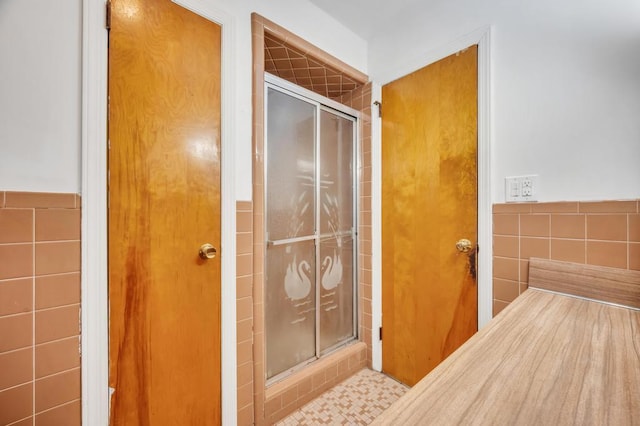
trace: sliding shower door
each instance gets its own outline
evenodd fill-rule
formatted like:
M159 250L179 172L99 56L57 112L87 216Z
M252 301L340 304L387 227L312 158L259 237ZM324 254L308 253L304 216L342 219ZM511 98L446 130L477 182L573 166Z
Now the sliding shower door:
M355 309L355 169L356 124L355 118L327 107L319 102L272 84L266 84L266 173L265 180L266 222L265 301L267 380L279 377L356 338Z

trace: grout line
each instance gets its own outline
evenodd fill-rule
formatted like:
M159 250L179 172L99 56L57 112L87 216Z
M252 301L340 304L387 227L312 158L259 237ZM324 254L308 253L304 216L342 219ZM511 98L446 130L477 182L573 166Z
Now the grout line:
M548 224L549 236L545 238L548 238L548 255L550 259L552 258L551 245L552 238L551 237L551 219L552 215L550 214L549 213L548 220Z
M27 312L22 312L4 315L1 315L0 318L4 319L5 318L10 318L19 316L23 315L25 316L33 313L33 310L31 310Z
M36 413L34 408L34 420L36 414L42 414L56 409L64 406L69 405L76 402L80 402L82 400L79 398L77 398L59 405L49 408L45 410L40 411Z
M34 379L34 382L39 381L53 377L58 376L72 372L76 370L80 370L82 366L78 365L79 366L60 371L40 377L36 379ZM34 414L36 414L35 407L34 408ZM34 393L35 391L35 383L34 385ZM34 402L35 404L35 399Z
M35 344L34 349L38 347L44 346L52 343L56 343L61 342L67 340L76 339L80 337L80 336L79 332L77 335L68 336L44 342L38 343Z
M33 384L34 382L34 380L32 379L28 379L27 381L14 385L4 388L0 389L0 393L18 388L29 384ZM33 415L33 411L32 414L30 415Z
M36 248L35 244L36 232L36 214L35 209L32 209L32 347L32 374L31 378L32 382L32 407L31 412L32 416L32 425L35 426L35 414L36 388L35 384L36 370L36 356L35 352L36 336L36 315L35 311L36 301L36 284L35 286L36 278Z
M63 308L65 308L77 306L79 307L81 303L79 302L75 302L73 303L72 303L61 305L44 308L38 309L34 309L34 313L37 312L45 312Z
M31 415L30 416L22 418L14 422L8 424L5 426L10 426L17 425L30 417L33 417L33 422L35 422L35 416ZM34 425L36 424L34 423L33 423Z
M33 240L31 241L12 242L8 243L0 243L0 246L6 246L23 245L27 245L34 244L34 242Z
M61 239L59 240L34 240L35 245L36 244L46 244L64 243L75 242L79 242L82 240L78 239Z
M520 283L522 282L520 274L521 274L520 262L521 254L521 214L519 213L517 214L518 220L518 251L517 258L518 266L517 264L518 270L518 293L520 296ZM495 278L495 273L494 276Z
M61 272L55 273L43 274L37 275L38 278L45 277L52 277L68 275L80 274L82 272L79 270L77 271Z

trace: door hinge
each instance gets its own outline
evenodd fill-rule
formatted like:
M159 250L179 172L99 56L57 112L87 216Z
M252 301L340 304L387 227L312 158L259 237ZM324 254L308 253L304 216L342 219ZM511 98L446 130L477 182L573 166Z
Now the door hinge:
M105 28L108 30L112 29L111 28L111 0L107 0L106 5L106 15Z
M382 103L379 101L374 101L373 104L374 105L378 107L378 117L382 118Z
M379 340L382 341L383 335L383 331L382 327L379 327Z

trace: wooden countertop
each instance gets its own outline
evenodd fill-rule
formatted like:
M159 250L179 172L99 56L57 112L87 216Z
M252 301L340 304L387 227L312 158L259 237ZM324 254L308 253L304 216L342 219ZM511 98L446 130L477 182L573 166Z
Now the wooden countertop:
M621 425L640 424L640 311L548 292L530 288L513 302L499 315L410 390L375 421L375 425L450 425L467 424L498 425L567 425Z

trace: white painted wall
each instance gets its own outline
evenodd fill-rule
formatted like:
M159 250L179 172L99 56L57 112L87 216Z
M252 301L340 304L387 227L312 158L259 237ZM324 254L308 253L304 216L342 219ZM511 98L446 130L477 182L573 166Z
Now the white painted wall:
M12 190L54 192L80 192L81 72L81 0L0 0L0 118L0 190ZM234 18L236 102L236 153L237 199L251 200L251 140L252 122L251 99L251 13L255 11L288 29L361 71L366 72L367 62L366 42L318 8L305 0L202 0Z
M81 0L52 1L48 0L0 0L0 190L59 192L79 192L80 188L81 74Z
M492 137L492 189L494 202L504 202L504 176L540 174L539 201L621 199L640 198L640 3L636 0L563 0L512 1L504 0L436 0L428 2L415 2L411 13L389 20L384 30L369 40L369 74L374 81L384 84L423 66L442 49L465 35L487 25L492 25L492 98L494 131Z

